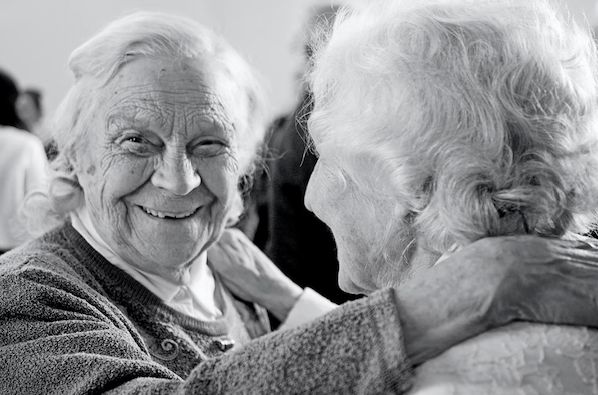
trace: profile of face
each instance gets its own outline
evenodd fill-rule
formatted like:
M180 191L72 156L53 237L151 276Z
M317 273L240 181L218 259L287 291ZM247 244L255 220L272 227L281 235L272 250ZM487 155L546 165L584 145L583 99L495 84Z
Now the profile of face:
M410 271L412 252L411 247L415 246L410 224L404 220L408 213L408 208L399 202L371 191L367 191L355 182L355 177L375 178L374 169L368 166L369 160L363 160L362 153L352 150L345 150L338 144L319 144L318 139L314 138L319 157L309 181L305 196L305 206L331 228L336 243L339 266L339 287L347 292L357 294L367 294L381 288L398 285ZM365 164L357 174L350 162ZM318 130L309 130L313 137L318 136ZM342 122L337 124L338 130L343 130ZM318 112L317 103L313 115Z
M85 196L85 202L99 234L112 249L131 264L153 273L174 277L220 236L238 197L237 186L239 175L236 158L239 147L235 125L247 105L238 99L244 97L226 72L205 61L191 60L176 60L158 57L141 57L128 62L108 84L96 92L95 107L88 123L84 147L75 158L75 169Z

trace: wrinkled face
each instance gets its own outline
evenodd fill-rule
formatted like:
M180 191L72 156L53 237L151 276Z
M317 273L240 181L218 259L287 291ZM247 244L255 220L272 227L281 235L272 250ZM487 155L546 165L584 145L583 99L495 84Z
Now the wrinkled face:
M309 182L305 197L305 206L330 227L334 236L337 246L339 265L339 285L345 292L365 294L384 287L397 286L409 268L410 247L413 239L409 225L403 220L408 210L391 199L379 197L374 193L365 193L355 182L352 176L353 170L346 164L357 157L348 152L339 157L338 153L342 151L341 147L319 147L316 138L316 147L319 152L319 158ZM363 169L359 175L368 177L368 169ZM382 256L382 249L387 253L389 259ZM392 237L387 243L390 226Z
M220 236L237 195L238 172L235 157L238 149L234 124L245 105L238 98L243 96L226 74L206 63L158 58L138 58L124 66L110 83L96 92L94 112L88 125L85 147L76 158L76 171L85 195L85 201L98 232L114 251L130 263L147 271L174 277L192 260Z

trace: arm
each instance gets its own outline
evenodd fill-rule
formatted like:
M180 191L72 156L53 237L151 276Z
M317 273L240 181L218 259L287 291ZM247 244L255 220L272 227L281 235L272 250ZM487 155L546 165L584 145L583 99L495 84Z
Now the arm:
M369 298L350 303L308 324L287 331L278 331L253 341L235 354L203 363L192 373L190 382L197 387L191 387L196 391L201 388L220 388L224 393L365 393L404 393L410 386L411 371L403 350L401 334L392 291L386 289ZM212 380L220 381L216 387ZM228 380L221 379L228 376Z
M396 301L403 330L406 350L411 362L416 365L441 353L453 345L485 331L517 320L598 327L598 249L592 245L593 241L570 241L529 236L513 236L482 239L470 244L431 268L422 270L396 288ZM293 296L285 295L285 288L263 286L270 282L281 284L285 281L273 275L269 268L274 265L262 254L258 254L252 249L235 248L224 244L247 243L230 234L221 240L222 249L227 255L213 256L212 269L223 272L224 282L243 293L242 298L258 302L268 309L270 304L293 300ZM259 270L247 270L255 265ZM251 255L239 256L241 251ZM288 301L285 306L293 306Z
M482 239L464 248L425 272L418 273L405 284L397 289L397 304L403 328L407 352L412 362L416 365L436 356L455 344L488 330L515 321L521 321L598 327L598 249L589 242L541 238L533 236L512 236Z
M368 299L349 304L309 325L275 333L255 340L237 351L198 364L187 378L182 378L152 360L141 338L128 319L116 308L107 308L97 301L101 296L82 284L78 284L67 276L40 270L26 270L0 276L0 389L17 393L81 393L111 391L115 393L237 393L341 393L358 389L373 393L400 391L409 385L410 370L405 358L392 291L384 291Z

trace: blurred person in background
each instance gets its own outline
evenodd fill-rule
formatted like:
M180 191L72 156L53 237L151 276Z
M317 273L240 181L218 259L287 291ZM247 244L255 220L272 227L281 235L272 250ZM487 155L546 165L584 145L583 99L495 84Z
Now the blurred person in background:
M311 108L311 97L306 83L304 74L308 67L312 53L311 43L314 38L329 28L340 6L330 6L319 6L312 9L303 29L300 44L304 61L296 77L300 98L294 111L278 119L273 123L269 148L271 160L267 163L270 170L268 178L263 178L268 186L262 190L267 194L267 218L261 217L268 228L265 252L285 274L302 287L309 287L337 304L356 297L342 291L337 284L338 265L334 240L329 228L310 211L305 208L304 198L307 185L316 162L316 157L307 147L306 121Z
M22 91L17 100L16 107L19 118L22 120L26 130L38 136L43 143L47 158L51 160L57 156L56 143L52 138L50 132L45 126L43 122L44 118L43 101L43 97L42 93L39 89L29 88Z
M43 117L42 96L41 92L37 89L33 89L24 89L20 94L17 100L16 105L17 112L24 125L26 130L36 134L35 131L38 127Z
M20 95L18 87L14 79L5 72L0 71L0 254L23 243L32 237L28 232L24 223L19 215L21 207L27 194L43 186L46 178L47 161L42 142L34 135L26 132L26 124L19 116L17 109L17 101Z

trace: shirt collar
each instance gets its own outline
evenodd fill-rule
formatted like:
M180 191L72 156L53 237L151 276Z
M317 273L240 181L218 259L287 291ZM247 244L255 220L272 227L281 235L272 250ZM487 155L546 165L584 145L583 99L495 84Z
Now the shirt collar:
M205 252L196 258L182 278L180 282L176 282L153 273L146 272L130 264L120 257L102 238L97 231L91 219L88 209L84 206L71 213L71 221L74 229L99 253L108 261L127 273L146 288L157 296L168 305L176 310L199 319L208 320L216 319L223 314L218 306L215 294L218 285L215 277L207 264L207 256Z

